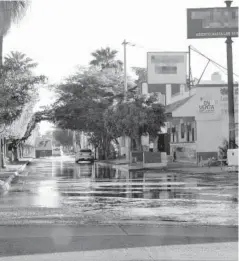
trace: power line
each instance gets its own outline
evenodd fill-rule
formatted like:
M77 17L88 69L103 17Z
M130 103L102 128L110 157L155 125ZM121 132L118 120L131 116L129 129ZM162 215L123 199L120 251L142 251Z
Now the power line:
M214 64L220 71L226 75L228 75L227 72L226 72L220 67L216 64Z
M229 70L225 67L221 65L207 56L203 54L194 47L192 46L190 46L193 51L194 51L208 60L210 60L213 64L218 66L219 67L220 67L225 70L227 71ZM232 73L236 76L239 77L239 75L235 74L237 73Z

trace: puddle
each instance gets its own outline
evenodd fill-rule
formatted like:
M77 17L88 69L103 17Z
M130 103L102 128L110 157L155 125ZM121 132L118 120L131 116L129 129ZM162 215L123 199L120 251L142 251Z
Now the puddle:
M54 159L44 159L33 161L31 165L27 167L28 176L25 177L12 187L8 194L0 198L0 208L9 207L24 208L40 208L59 209L59 215L66 215L66 213L86 213L89 215L102 212L102 218L111 220L123 218L129 220L136 218L142 219L153 218L164 220L174 220L183 221L194 220L208 222L208 218L215 222L216 216L220 216L220 223L226 222L237 223L237 208L238 192L236 183L237 177L232 173L229 180L226 175L219 177L215 175L209 177L197 175L182 174L152 171L134 171L128 172L101 166L94 164L76 164L71 160L60 160L56 158Z

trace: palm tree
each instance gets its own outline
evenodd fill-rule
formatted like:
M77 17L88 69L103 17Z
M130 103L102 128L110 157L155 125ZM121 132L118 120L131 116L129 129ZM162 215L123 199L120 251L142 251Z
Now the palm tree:
M3 39L4 37L7 33L11 26L13 22L16 22L23 17L26 11L29 2L28 0L22 1L16 1L8 0L6 1L0 1L0 68L2 67L3 59L2 60L3 48Z
M90 65L97 66L101 68L101 70L103 70L107 68L115 68L119 70L122 70L123 64L123 62L115 59L118 52L117 50L111 49L109 47L98 49L94 52L90 54L94 57L94 59L90 61Z
M26 54L17 51L13 52L13 51L4 58L4 68L9 69L16 71L20 70L23 72L28 71L36 67L38 65L32 59L26 56Z

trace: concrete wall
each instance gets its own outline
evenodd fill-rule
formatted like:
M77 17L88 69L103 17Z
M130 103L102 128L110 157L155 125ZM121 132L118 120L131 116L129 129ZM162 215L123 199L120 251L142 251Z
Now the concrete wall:
M151 84L143 83L141 89L142 87L142 92L143 94L152 93L157 92L155 93L160 93L163 95L165 95L165 99L166 105L170 104L188 97L195 94L195 89L188 91L185 85L181 84Z
M198 121L197 126L198 137L197 148L197 152L205 152L218 151L218 147L223 144L222 143L224 139L228 139L228 121Z
M208 84L197 87L195 95L185 104L173 112L173 117L178 117L195 116L197 133L197 138L196 145L197 152L218 152L218 148L222 143L223 139L228 139L229 134L228 131L228 118L227 85L216 85L218 84L210 85ZM238 87L234 87L235 93L235 122L238 127ZM206 110L202 106L204 102L209 103L211 109L209 110L205 106Z
M130 160L131 143L131 142L130 138L125 136L126 137L121 137L118 139L120 146L120 154L121 156L125 155L126 156L126 160Z

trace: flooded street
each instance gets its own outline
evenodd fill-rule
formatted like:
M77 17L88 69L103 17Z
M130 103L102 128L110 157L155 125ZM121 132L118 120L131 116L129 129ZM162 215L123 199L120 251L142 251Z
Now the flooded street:
M185 222L197 224L232 225L237 225L237 215L238 209L237 204L238 194L237 187L238 183L236 174L216 175L212 174L198 175L194 174L164 173L157 171L123 171L98 164L76 164L73 158L64 156L40 159L36 159L27 167L25 171L12 186L8 194L0 197L0 212L1 224L47 224L93 224L146 223L159 224L165 222Z

